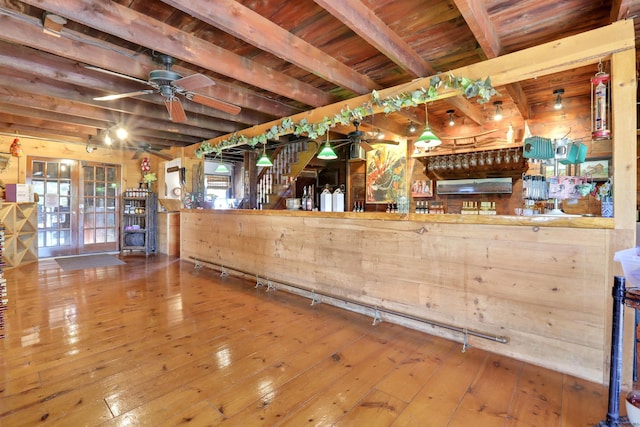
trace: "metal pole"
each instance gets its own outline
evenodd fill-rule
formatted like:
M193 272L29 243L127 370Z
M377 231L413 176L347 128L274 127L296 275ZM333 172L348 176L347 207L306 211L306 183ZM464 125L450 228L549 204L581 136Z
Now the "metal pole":
M611 357L608 410L606 418L606 421L602 421L595 427L617 427L622 425L619 413L620 407L621 378L622 366L623 330L625 285L625 277L615 276L613 289L612 293L613 297L612 322Z

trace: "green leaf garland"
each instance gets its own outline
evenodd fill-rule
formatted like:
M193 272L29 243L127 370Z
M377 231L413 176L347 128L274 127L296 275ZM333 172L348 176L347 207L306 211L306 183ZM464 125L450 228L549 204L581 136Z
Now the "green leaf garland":
M346 107L331 117L324 117L320 122L310 123L305 117L296 123L289 117L283 118L278 125L274 125L264 133L253 137L247 137L242 134L234 133L228 139L219 141L215 146L205 140L195 152L196 157L201 158L206 154L215 153L219 155L226 148L241 145L249 145L253 147L259 144L265 144L268 140L292 133L297 136L305 134L310 138L314 139L326 134L330 129L338 125L348 125L354 120L360 121L365 117L373 113L374 107L382 107L385 114L396 112L406 108L414 107L435 99L440 88L460 90L467 99L476 97L479 104L487 103L497 92L492 86L490 78L474 80L464 77L457 77L449 72L443 79L440 74L430 78L429 88L422 88L408 92L402 92L386 98L381 98L377 91L372 91L369 101L360 106L352 108Z

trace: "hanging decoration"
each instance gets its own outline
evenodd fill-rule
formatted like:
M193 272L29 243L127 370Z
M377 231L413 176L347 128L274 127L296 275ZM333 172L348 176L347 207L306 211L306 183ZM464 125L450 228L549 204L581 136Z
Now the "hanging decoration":
M477 102L481 104L488 102L497 92L492 86L490 78L473 80L465 77L456 77L451 73L433 76L429 82L429 87L400 93L384 98L376 91L371 92L369 100L361 105L353 108L347 106L331 117L324 117L320 122L312 123L303 117L300 121L296 122L290 117L283 118L277 125L273 125L264 133L250 137L248 137L241 133L234 133L227 139L221 140L214 144L204 140L195 152L197 158L202 158L204 155L240 145L247 145L254 147L258 144L264 144L271 139L276 139L282 135L293 134L297 136L305 133L309 138L314 139L324 135L332 128L339 125L348 125L354 120L361 121L363 117L373 114L374 107L382 107L385 114L396 112L406 108L414 107L436 99L440 89L452 89L459 90L467 99L477 97Z
M603 71L602 61L598 62L598 71L595 76L591 79L591 121L592 139L596 140L611 139L610 122L610 85L611 79L609 74Z
M10 152L12 156L17 157L21 157L23 154L23 150L20 142L18 138L15 138L12 143L10 147Z
M151 184L157 180L156 174L151 172L151 170L150 161L148 157L144 157L141 162L141 168L143 183L145 183L147 186Z

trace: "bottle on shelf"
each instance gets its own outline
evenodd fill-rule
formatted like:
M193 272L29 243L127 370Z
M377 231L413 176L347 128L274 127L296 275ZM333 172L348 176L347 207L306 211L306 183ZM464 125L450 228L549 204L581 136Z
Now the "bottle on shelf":
M303 194L301 200L301 209L303 210L307 210L307 200L308 196L307 191L307 186L303 187Z

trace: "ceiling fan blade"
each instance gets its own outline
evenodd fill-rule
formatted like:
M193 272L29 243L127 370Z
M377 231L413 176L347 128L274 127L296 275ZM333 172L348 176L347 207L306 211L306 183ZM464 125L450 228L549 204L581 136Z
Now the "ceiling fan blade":
M173 160L174 158L172 155L160 152L155 152L151 153L150 154L161 158L168 161Z
M138 149L134 154L132 157L132 160L136 160L140 158L144 152L144 150L142 149Z
M208 77L202 74L193 74L195 75L186 76L172 82L172 85L180 88L185 91L192 91L199 88L215 85L215 82Z
M108 70L97 67L86 65L85 68L88 69L100 72L118 77L124 78L137 82L147 85L149 85L149 82L145 80L140 79Z
M347 142L343 142L339 144L333 145L332 147L334 150L344 146L347 145L351 144L351 141Z
M106 101L119 99L138 96L143 95L150 94L155 91L151 89L146 89L148 90L144 90L132 92L117 94L108 95L100 97L94 97L93 100L100 101Z
M364 141L360 141L359 143L360 145L366 152L374 150L373 146L368 143Z
M213 98L195 93L191 93L184 94L189 100L230 114L235 115L240 113L241 109L240 107L223 101Z
M180 101L177 97L170 99L165 99L165 105L170 116L171 121L175 123L181 123L187 121L186 113L185 112Z
M384 144L395 145L399 145L399 141L380 139L369 139L366 141L370 144Z

